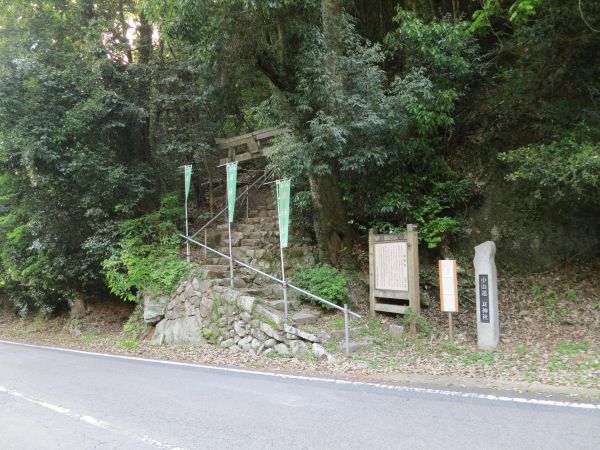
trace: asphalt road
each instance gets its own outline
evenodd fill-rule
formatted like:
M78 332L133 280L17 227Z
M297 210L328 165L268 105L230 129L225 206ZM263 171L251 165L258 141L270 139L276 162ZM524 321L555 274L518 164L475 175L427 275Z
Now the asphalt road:
M571 404L565 399L546 400L527 397L514 398L514 394L451 392L405 387L388 387L357 383L339 383L308 378L258 374L250 372L118 358L9 344L0 342L0 449L218 449L505 449L600 449L600 404Z

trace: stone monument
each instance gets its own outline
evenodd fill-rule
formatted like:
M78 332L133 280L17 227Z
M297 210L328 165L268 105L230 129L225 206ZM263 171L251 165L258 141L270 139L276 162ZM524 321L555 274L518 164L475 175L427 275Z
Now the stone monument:
M480 349L489 350L495 348L499 341L498 293L497 286L497 275L495 262L494 260L496 249L494 242L487 241L475 247L475 255L473 260L475 271L478 345Z

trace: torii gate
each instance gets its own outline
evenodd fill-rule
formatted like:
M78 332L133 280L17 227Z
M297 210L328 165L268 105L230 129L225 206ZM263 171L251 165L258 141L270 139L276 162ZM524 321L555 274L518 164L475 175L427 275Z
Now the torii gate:
M225 164L229 162L240 161L244 161L260 157L268 156L269 142L273 137L289 132L289 130L284 128L267 128L242 135L229 138L216 138L215 141L219 150L227 150L229 157L220 159L219 164Z

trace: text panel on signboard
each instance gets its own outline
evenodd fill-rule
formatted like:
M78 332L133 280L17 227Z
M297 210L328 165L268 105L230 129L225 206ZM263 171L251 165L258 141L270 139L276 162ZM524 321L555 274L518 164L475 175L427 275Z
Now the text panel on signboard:
M489 290L489 282L487 274L479 274L479 286L480 308L480 322L485 323L490 323L490 313Z
M407 242L377 242L374 244L375 264L375 288L379 290L408 291L408 273Z
M439 263L440 298L441 310L444 312L458 312L458 296L457 287L456 264L456 260L440 260Z

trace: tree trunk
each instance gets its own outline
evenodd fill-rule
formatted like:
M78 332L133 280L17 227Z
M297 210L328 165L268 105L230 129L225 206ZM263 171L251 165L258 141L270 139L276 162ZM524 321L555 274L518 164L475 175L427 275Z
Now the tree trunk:
M321 262L327 262L335 266L350 263L350 252L352 245L352 230L348 223L346 211L337 175L338 171L334 161L330 161L331 173L327 175L310 175L309 181L314 210L314 225ZM339 22L341 10L338 0L322 0L321 5L324 34L336 53L343 51L340 33ZM335 73L334 61L328 61L327 64L332 66L331 70Z
M70 317L73 319L83 319L86 315L87 307L86 302L83 296L78 295L70 301Z
M350 261L352 242L352 230L348 223L345 209L337 176L333 174L321 176L314 175L309 177L310 188L314 209L314 225L319 253L319 257L322 262L330 263L334 266L347 265Z
M342 49L342 40L339 31L341 8L339 0L321 0L321 8L323 32L325 36L329 41L331 46L336 52L340 52Z
M123 1L119 1L119 9L118 13L120 25L120 30L122 35L121 37L125 52L127 60L127 64L131 64L133 61L132 52L127 37L127 33L128 25L125 19L125 15L124 10L125 6Z

